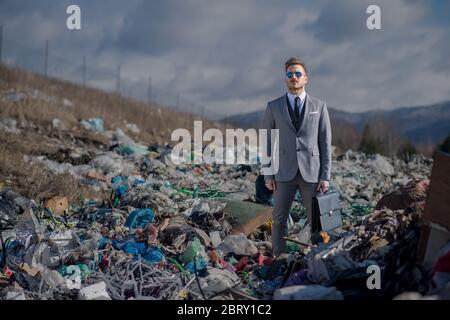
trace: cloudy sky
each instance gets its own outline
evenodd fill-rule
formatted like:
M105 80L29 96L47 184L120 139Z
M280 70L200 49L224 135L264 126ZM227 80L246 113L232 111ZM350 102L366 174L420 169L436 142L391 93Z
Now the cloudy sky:
M77 1L34 0L0 0L0 22L3 26L3 60L42 72L45 41L49 41L49 74L80 81L82 56L86 56L89 85L112 89L116 86L116 70L121 64L122 90L131 95L145 97L150 76L154 100L165 97L167 102L174 104L177 97L181 107L192 103L191 108L202 106L211 113L226 115L263 109L268 101L278 97L285 92L283 62L291 56L297 56L306 61L310 77L307 92L326 100L329 106L351 112L430 104L450 99L450 1L433 0L310 1L180 0L148 1L140 0ZM66 29L66 7L71 4L78 4L81 9L82 30L71 31ZM381 30L368 30L366 26L368 4L377 4L381 9Z

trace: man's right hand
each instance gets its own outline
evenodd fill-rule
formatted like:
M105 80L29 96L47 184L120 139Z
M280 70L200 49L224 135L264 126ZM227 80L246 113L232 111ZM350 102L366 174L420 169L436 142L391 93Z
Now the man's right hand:
M276 184L274 180L267 180L266 182L265 180L265 185L269 190L274 191L276 188Z

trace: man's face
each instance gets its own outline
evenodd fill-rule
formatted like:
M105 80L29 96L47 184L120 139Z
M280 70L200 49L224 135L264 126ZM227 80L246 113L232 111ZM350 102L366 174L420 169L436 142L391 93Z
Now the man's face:
M308 78L304 69L301 65L292 65L288 67L288 68L285 75L285 79L287 86L290 91L296 91L303 90L305 85L308 81ZM302 76L298 77L297 78L298 72L300 72ZM288 76L288 74L292 76L290 79Z

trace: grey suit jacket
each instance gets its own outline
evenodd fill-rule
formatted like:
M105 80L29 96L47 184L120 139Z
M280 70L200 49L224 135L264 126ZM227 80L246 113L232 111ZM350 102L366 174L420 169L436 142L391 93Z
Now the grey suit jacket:
M271 156L273 151L270 141L270 129L279 129L279 168L277 173L265 175L265 180L272 180L283 182L292 180L296 176L298 168L304 180L308 182L315 183L320 179L329 181L331 178L331 127L326 103L308 94L304 105L305 111L304 118L297 133L290 118L285 94L282 96L268 103L265 114L264 122L264 126L269 132L267 155Z

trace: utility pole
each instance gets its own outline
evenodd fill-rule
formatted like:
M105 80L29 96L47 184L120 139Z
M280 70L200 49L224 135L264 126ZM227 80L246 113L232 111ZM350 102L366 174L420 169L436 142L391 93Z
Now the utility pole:
M148 104L150 105L152 101L152 79L150 75L149 77L148 92Z
M2 63L2 51L3 35L3 25L0 25L0 63Z
M83 85L85 88L86 84L86 57L87 56L83 55L83 59L82 76Z
M47 77L48 71L48 47L49 43L47 39L46 41L45 52L45 58L44 69L44 73L45 77Z
M121 85L120 80L121 82L120 75L121 71L121 67L119 64L117 75L117 86L116 90L119 95L120 95L120 91Z

